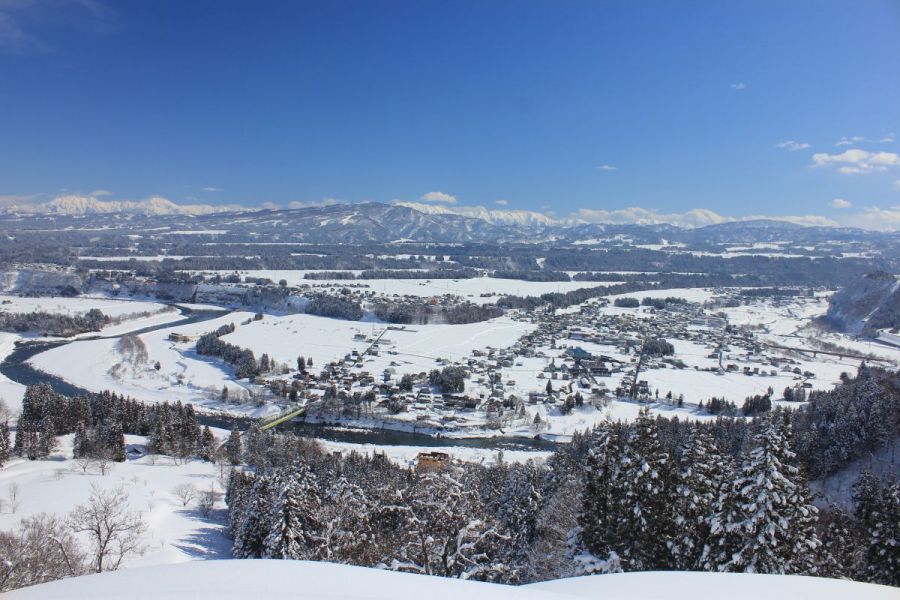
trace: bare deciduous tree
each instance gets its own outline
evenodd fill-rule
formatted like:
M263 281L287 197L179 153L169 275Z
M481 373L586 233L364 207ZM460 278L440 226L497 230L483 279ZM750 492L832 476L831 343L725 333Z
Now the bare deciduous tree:
M173 494L182 504L185 508L197 495L197 489L192 484L182 483L175 486L172 491Z
M21 521L16 531L0 532L0 592L83 574L87 571L84 552L79 546L76 539L67 529L64 523L56 516L40 513Z
M112 490L103 490L92 483L90 498L87 503L76 507L68 517L69 528L74 532L87 534L91 542L91 561L92 569L98 572L118 569L126 555L143 553L141 536L146 529L146 525L139 515L128 510L128 496L123 487Z
M95 458L95 463L98 467L101 475L104 476L113 469L115 463L111 459L106 456L102 456L96 459Z
M18 482L13 482L8 485L7 491L12 513L16 513L20 507L21 501L19 494L20 489Z
M209 489L201 492L198 499L198 507L201 513L205 517L209 517L219 496L219 492L217 492L212 483Z
M90 469L96 462L96 461L93 457L83 456L74 460L75 465L80 469L81 469L83 474L86 474Z

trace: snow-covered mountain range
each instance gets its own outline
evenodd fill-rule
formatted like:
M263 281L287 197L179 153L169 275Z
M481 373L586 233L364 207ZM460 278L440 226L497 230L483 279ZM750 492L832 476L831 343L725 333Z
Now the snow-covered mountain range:
M139 201L102 200L94 196L61 196L43 203L18 203L0 208L0 227L21 228L23 220L32 222L39 228L67 228L134 226L169 227L173 230L204 230L261 236L275 234L283 241L331 244L387 243L398 241L455 243L599 243L625 239L634 244L659 244L661 240L704 246L710 242L751 244L778 241L794 244L874 240L895 244L896 234L833 227L807 226L772 220L736 221L698 227L685 227L664 223L591 223L574 220L557 220L539 212L466 206L428 204L419 202L336 204L289 209L249 208L236 205L178 204L159 196Z
M93 196L66 195L57 197L49 201L40 203L22 203L4 207L3 212L7 214L30 215L59 215L72 216L122 214L134 214L146 216L175 215L201 215L242 210L241 206L233 205L186 204L177 204L165 198L157 196L138 201L101 200Z

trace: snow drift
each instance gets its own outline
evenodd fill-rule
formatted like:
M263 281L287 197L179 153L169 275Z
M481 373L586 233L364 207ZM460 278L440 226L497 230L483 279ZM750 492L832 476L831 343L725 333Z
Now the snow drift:
M12 600L99 600L127 598L134 600L165 598L172 600L225 600L249 598L323 600L398 600L427 598L431 600L459 599L476 600L572 600L580 598L603 598L607 600L697 600L727 598L731 600L795 600L799 598L873 600L896 600L897 590L889 587L838 580L793 576L660 572L603 575L560 580L519 587L425 576L319 562L262 560L224 560L195 562L106 573L53 582L7 593L3 596Z

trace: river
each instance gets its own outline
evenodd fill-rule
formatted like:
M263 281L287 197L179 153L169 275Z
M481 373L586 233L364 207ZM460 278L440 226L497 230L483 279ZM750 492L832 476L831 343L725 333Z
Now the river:
M550 450L556 448L556 442L527 437L465 438L437 437L421 433L381 429L363 429L319 423L294 421L280 426L279 430L301 436L337 442L390 446L457 447L485 449ZM70 383L61 378L33 368L27 361L39 353L64 345L78 343L78 339L58 341L37 341L20 343L0 364L0 372L9 379L23 385L47 383L57 392L68 396L87 395L90 391ZM222 311L194 310L175 305L185 318L178 321L155 325L132 331L127 334L141 334L172 327L178 327L226 316ZM252 420L227 415L198 412L198 420L201 424L226 429L236 426L246 430ZM115 336L92 336L83 339L114 339L126 334Z

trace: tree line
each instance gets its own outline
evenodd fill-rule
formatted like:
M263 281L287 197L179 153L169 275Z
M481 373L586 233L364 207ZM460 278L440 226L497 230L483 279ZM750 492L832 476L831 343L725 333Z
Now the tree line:
M193 406L179 402L147 405L136 400L109 392L72 397L56 393L47 383L26 387L21 412L16 422L15 442L11 449L12 454L35 460L48 457L54 450L57 436L75 433L74 448L75 457L101 458L120 462L126 460L124 434L148 436L150 452L184 458L199 456L207 460L213 460L215 451L215 440L210 428L200 428ZM8 431L0 431L0 451L3 447L2 438L8 438Z
M590 573L679 569L689 570L804 574L900 585L900 564L895 545L900 525L900 484L864 474L854 488L854 511L845 512L833 507L820 511L813 505L803 462L792 449L792 415L780 409L750 421L723 418L706 424L652 417L644 410L632 424L606 422L561 448L544 464L454 464L441 470L418 472L393 464L382 455L343 457L321 451L314 443L251 429L242 441L235 432L228 444L232 463L246 462L253 470L237 469L230 479L226 497L234 557L321 560L427 574L516 584Z

